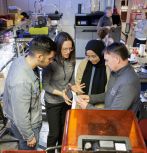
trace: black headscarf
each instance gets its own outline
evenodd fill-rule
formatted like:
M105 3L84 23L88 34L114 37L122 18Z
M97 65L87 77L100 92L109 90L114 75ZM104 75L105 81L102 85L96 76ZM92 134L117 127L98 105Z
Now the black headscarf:
M100 60L97 64L93 65L90 61L88 61L85 69L83 75L81 83L85 83L86 87L82 90L86 93L84 94L88 94L90 82L92 71L93 67L95 67L95 71L93 80L92 85L91 95L92 94L99 94L105 92L105 88L107 81L106 68L103 54L102 53L103 49L104 51L105 46L104 42L100 40L90 40L87 44L85 48L86 52L89 50L91 50L97 54L99 56Z

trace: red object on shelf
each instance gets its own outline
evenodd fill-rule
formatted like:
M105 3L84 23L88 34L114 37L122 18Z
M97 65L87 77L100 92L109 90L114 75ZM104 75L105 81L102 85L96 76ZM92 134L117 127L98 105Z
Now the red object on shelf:
M132 149L132 153L146 153L146 147L136 118L133 112L129 111L111 110L71 110L67 112L65 125L63 138L62 147L62 153L78 153L83 151L78 151L78 139L80 135L86 135L105 136L117 136L128 137L130 141Z

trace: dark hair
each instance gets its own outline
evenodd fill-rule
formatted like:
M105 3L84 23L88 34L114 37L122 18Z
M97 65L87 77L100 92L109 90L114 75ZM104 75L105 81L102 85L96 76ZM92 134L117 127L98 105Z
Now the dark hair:
M123 43L115 42L105 48L104 52L109 53L107 54L112 53L114 53L118 55L124 60L128 59L129 55L128 49L127 48Z
M63 59L61 55L61 52L63 44L65 41L71 41L72 42L72 46L73 50L70 55L70 58L69 59L71 63L75 65L75 47L74 42L72 38L68 33L64 32L60 32L56 37L54 42L56 43L57 51L56 58L57 56L57 63L58 61L61 65L63 63Z
M21 15L27 19L29 19L29 15L25 12L22 12Z
M107 6L105 9L105 11L110 10L112 10L112 7L111 6Z
M34 55L34 53L39 52L41 52L43 54L48 54L52 51L56 51L56 47L55 44L49 37L45 36L37 36L30 42L29 47L29 51L30 49L29 53L30 55Z
M109 29L104 27L100 28L97 30L97 33L100 39L104 39L109 32Z

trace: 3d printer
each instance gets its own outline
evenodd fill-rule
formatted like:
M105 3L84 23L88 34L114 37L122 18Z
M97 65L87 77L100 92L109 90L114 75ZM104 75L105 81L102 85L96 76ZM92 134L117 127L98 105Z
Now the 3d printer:
M72 110L67 113L65 126L62 147L62 153L88 153L92 152L109 153L107 152L116 153L146 153L146 150L144 142L138 126L137 121L133 113L133 112L128 111L100 110Z

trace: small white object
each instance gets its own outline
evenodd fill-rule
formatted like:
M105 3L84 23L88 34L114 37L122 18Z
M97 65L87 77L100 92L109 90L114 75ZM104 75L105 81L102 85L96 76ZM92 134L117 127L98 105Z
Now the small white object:
M89 149L93 147L92 146L90 142L86 142L84 147L85 149Z
M54 26L58 25L58 21L56 20L51 20L51 25Z
M101 140L100 142L99 140L100 147L105 148L113 148L114 146L114 142L112 141Z
M145 44L140 44L139 51L140 56L144 56L145 52Z
M147 98L147 90L144 94L144 97Z
M115 149L118 151L127 151L126 146L124 143L115 143Z
M76 109L77 96L75 92L72 91L73 96L72 105L71 109Z
M141 72L146 73L147 73L147 69L146 69L142 67L141 68Z
M144 94L140 94L141 102L146 102L147 101L147 97L144 96Z
M136 55L135 54L131 54L130 58L128 59L131 61L136 61Z

